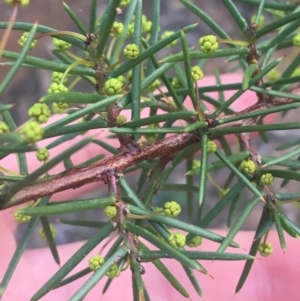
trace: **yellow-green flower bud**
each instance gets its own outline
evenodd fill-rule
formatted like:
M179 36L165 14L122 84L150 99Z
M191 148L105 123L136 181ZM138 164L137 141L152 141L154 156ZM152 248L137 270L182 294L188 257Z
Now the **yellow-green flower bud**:
M69 108L69 103L63 102L56 102L56 104L59 110L60 110L64 112Z
M128 26L127 30L129 35L133 36L134 34L135 27L134 23L130 23Z
M213 35L208 35L201 37L199 40L199 47L202 52L207 53L211 53L218 49L218 45L219 46L217 41L217 37Z
M123 86L125 83L125 77L122 75L121 75L117 77L118 81L122 83Z
M194 81L197 81L203 78L204 76L203 72L201 68L199 66L195 65L196 66L191 67L191 74Z
M281 75L279 71L277 69L273 69L269 71L266 76L267 76L268 80L271 82L272 82L279 79Z
M116 125L121 126L127 123L127 117L125 115L121 114L117 116L116 121Z
M116 206L107 206L106 208L105 206L104 213L107 217L111 219L115 217L117 214L117 210Z
M120 7L125 7L129 5L131 1L132 0L121 0L120 5Z
M265 173L267 174L263 174L260 179L261 184L266 185L273 185L274 183L274 178L272 174L270 173Z
M150 33L152 28L152 22L150 21L146 21L142 23L142 31L145 33Z
M118 268L117 264L114 263L111 267L110 270L107 271L106 276L111 279L113 279L119 276L120 274L119 270L118 272Z
M28 222L31 218L31 216L27 215L25 215L18 213L18 209L14 212L14 217L17 222L19 223L23 223ZM22 208L26 208L24 207L20 207L19 209Z
M247 159L242 161L239 167L240 170L246 174L252 174L254 173L256 169L256 165L255 165L254 161L251 160L251 159Z
M181 83L177 77L173 77L175 78L172 78L171 84L175 89L179 89L182 88L182 84Z
M201 167L201 161L199 160L193 160L192 167L193 169Z
M47 92L48 94L62 92L67 92L68 90L68 88L63 84L52 83L48 89Z
M147 91L152 92L156 90L161 84L161 83L159 79L157 79L151 83L147 88Z
M69 104L68 103L58 102L60 103L55 102L53 103L52 104L52 108L54 113L59 114L65 113L69 107Z
M217 146L215 142L213 141L208 141L207 144L207 152L210 153L215 153L217 149Z
M36 152L36 156L39 161L43 162L47 161L50 155L49 150L46 148L41 148Z
M144 136L147 141L147 142L151 143L155 141L158 135L159 134L153 133L151 134L145 134ZM150 128L154 129L152 128L157 128L159 127L158 124L152 124L148 125L149 130Z
M257 24L258 27L256 28L260 29L264 26L265 22L265 18L264 15L261 14ZM251 18L251 23L255 23L256 17L256 15L253 15Z
M187 243L187 246L192 247L197 247L201 244L202 240L202 237L198 236L195 236L191 241Z
M51 115L51 113L50 109L47 104L43 103L35 103L28 111L28 115L36 121L41 124L44 123L46 123Z
M12 6L16 4L18 4L25 7L26 5L27 7L30 3L30 0L4 0L5 3Z
M100 255L96 255L92 257L91 257L88 262L88 264L89 268L93 271L95 271L101 267L104 263L105 262L104 257L103 259Z
M21 47L25 47L24 46L29 35L29 32L24 32L21 36L18 41L18 43ZM37 42L37 40L36 39L32 41L30 45L30 49L34 48L36 46Z
M57 231L53 225L51 224L50 223L50 228L53 239L54 238L56 237ZM40 236L43 240L46 240L46 238L43 228L40 228L38 232Z
M110 36L115 37L119 37L123 35L124 31L124 27L123 23L115 21L113 24L110 34Z
M112 78L107 81L106 82L103 88L103 93L107 95L113 95L120 94L122 91L123 84L116 78Z
M55 38L53 38L53 45L59 50L65 51L69 49L72 45L69 43L59 39Z
M186 238L183 234L179 233L174 233L172 234L171 234L168 240L168 242L172 247L176 249L184 247L186 242Z
M179 215L181 211L181 207L180 204L175 201L169 201L164 204L164 211L165 215L173 217L175 217Z
M126 58L130 59L134 59L138 57L139 53L139 49L138 45L134 44L128 44L124 49L124 54Z
M21 133L22 133L23 140L28 143L34 143L41 140L43 136L44 132L44 130L37 121L30 121L26 123L25 124L22 129Z
M166 31L161 35L161 39L162 39L166 38L174 33L174 31ZM175 39L175 40L168 44L167 47L171 47L175 45L176 45L177 41L177 39Z
M52 83L55 83L59 85L64 75L64 73L56 72L52 72L52 76L51 77ZM66 85L65 84L67 83L67 79L69 75L67 75L67 77L66 75L62 84Z
M300 33L299 33L293 37L293 45L297 47L300 47Z
M269 242L265 242L267 243L261 243L258 248L258 249L259 252L262 256L267 257L273 252L272 244Z
M0 120L0 134L9 132L10 130L8 126L5 122Z

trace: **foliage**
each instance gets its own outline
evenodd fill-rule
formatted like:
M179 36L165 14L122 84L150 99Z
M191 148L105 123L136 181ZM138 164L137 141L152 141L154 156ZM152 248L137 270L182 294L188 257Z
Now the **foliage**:
M55 261L60 263L55 243L55 230L48 221L47 216L103 208L110 220L105 223L99 221L95 224L100 230L85 243L30 300L39 300L51 290L85 275L85 271L66 277L92 249L113 233L114 243L103 256L95 267L95 257L89 260L96 272L73 295L72 300L80 300L106 275L114 279L129 263L133 275L134 300L150 300L142 280L141 260L151 260L174 287L188 299L188 293L174 276L167 272L161 259L167 256L180 261L197 293L201 296L201 289L193 274L194 270L210 275L199 261L206 253L197 251L190 253L184 246L198 246L203 238L219 243L218 251L205 255L206 259L247 260L236 291L242 288L257 252L270 255L271 246L265 244L268 231L275 225L282 248L285 249L284 233L299 238L300 229L284 215L282 208L285 203L299 202L300 194L275 193L274 182L280 181L283 188L289 180L300 181L299 168L300 139L278 146L287 152L279 157L261 156L251 146L249 132L259 132L263 140L267 131L300 129L300 122L263 124L263 118L270 114L299 108L299 75L294 73L300 63L300 54L293 52L299 46L300 6L290 1L259 1L255 0L223 1L245 40L234 40L207 14L189 0L178 0L190 11L209 27L212 34L200 37L197 50L189 45L187 35L198 26L193 24L160 34L160 0L152 0L152 21L142 14L142 0L121 1L110 0L100 16L96 16L97 1L93 0L91 5L90 28L86 29L69 5L62 4L78 28L78 32L57 31L46 26L22 22L14 22L19 1L5 1L12 6L12 16L9 22L0 21L0 27L3 31L0 54L6 60L2 65L11 66L0 86L0 96L5 91L20 68L36 68L53 71L53 81L48 90L29 111L29 120L18 128L10 112L11 106L0 104L0 160L13 153L17 154L19 171L17 175L1 166L0 210L28 203L16 211L15 216L19 222L29 221L28 228L1 282L0 294L4 294L19 259L39 218L42 225L41 234L47 241ZM216 72L217 85L201 86L204 62L218 57L234 62L244 75L240 83L223 84ZM108 184L108 197L52 203L50 197L59 191L84 185L97 180ZM249 256L224 252L229 246L240 247L234 239L253 209L264 204ZM253 195L239 216L232 222L227 235L223 237L207 229L210 224L226 207L230 207L229 220L234 214L234 209L246 193L247 188ZM180 220L181 205L172 201L159 211L152 203L153 196L161 190L185 191L187 197L179 202L185 204L190 218L196 217L196 224ZM203 212L208 179L213 181L210 172L224 169L231 171L220 191L220 198L209 212ZM118 150L96 137L84 138L57 156L52 156L51 151L60 144L95 128L106 129L121 146ZM71 155L92 143L112 153L111 158L95 157L79 167L73 163ZM48 37L53 37L55 61L36 57L28 54L33 45ZM239 113L230 107L247 89L256 92L257 102ZM4 49L11 30L20 30L27 34L22 36L22 49L18 53ZM235 2L247 2L258 8L249 25L236 6ZM186 162L185 184L177 184L168 180L180 162ZM33 173L28 172L27 152L37 152L37 158L45 163ZM181 44L181 51L158 60L156 55L162 48L175 46ZM96 89L94 93L80 93L74 87L78 81L84 81ZM49 169L61 162L73 171L49 176ZM139 174L137 187L130 187L127 174L132 171ZM240 142L237 148L230 148L226 134L235 134ZM49 107L52 103L53 113L67 113L44 127L51 113ZM154 252L143 247L140 237L149 242L161 251ZM37 142L51 137L56 139L40 151ZM275 59L274 52L284 48L291 56ZM271 77L277 65L284 61L286 66L281 74ZM124 16L124 24L115 20L120 5ZM131 121L119 113L126 109L131 110ZM237 90L230 98L224 100L224 91ZM261 16L263 12L274 15L269 23ZM74 225L90 226L89 221L75 221ZM206 92L218 92L215 98L207 96ZM170 232L171 227L186 233ZM201 162L195 160L201 149ZM188 96L192 102L192 108L187 103ZM207 107L208 103L214 108L210 112ZM263 80L269 73L270 81ZM192 211L197 202L197 212ZM112 280L108 278L107 288ZM264 244L259 243L264 236Z

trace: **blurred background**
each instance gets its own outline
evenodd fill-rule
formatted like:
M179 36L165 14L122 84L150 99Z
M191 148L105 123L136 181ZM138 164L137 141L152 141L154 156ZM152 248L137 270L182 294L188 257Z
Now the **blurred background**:
M45 94L51 82L51 72L43 70L22 68L15 77L10 87L1 98L1 103L14 103L13 116L19 125L27 120L27 111L29 107ZM20 8L18 14L17 21L32 23L36 21L40 24L52 27L57 30L78 31L65 11L60 0L32 0L29 8ZM161 34L166 30L178 30L182 27L199 21L199 19L183 6L179 1L171 0L162 0L161 5ZM221 0L212 0L208 1L194 0L193 2L214 19L229 35L233 39L245 39ZM58 229L57 243L64 243L84 239L91 236L96 229L70 226L58 223L56 219L52 217L51 221ZM284 132L279 131L269 134L270 141L267 145L258 138L252 141L253 147L258 153L272 155L279 154L274 150L276 146L292 136L295 131L288 135ZM66 2L74 11L83 23L88 26L89 20L90 1L73 0ZM47 59L56 59L50 51L54 48L51 38L47 37L38 41L37 47L32 50L30 54L36 56ZM205 75L214 74L217 67L221 73L230 72L235 64L225 64L223 59L214 59L207 62L204 69ZM154 197L154 204L159 205L169 200L176 200L184 206L185 193L165 191ZM213 33L205 24L200 22L196 29L187 35L189 45L197 47L200 36ZM81 214L68 214L61 218L95 220L104 219L102 210ZM213 185L209 183L205 212L214 206L219 197L219 193ZM252 15L256 13L256 8L243 3L237 3L241 13L248 23ZM21 34L21 31L13 31L6 49L19 52L20 47L17 42ZM252 214L245 224L243 229L256 229L261 210L257 209ZM220 215L209 227L226 228L228 210L224 210L224 214ZM183 175L186 167L181 164L169 180L184 183L185 179ZM12 10L2 1L0 5L0 13L1 21L8 21ZM222 187L227 176L225 169L220 172L211 174L215 181ZM180 45L170 48L164 48L157 56L162 58L171 53L180 52ZM290 205L290 217L294 220L299 219L299 208L295 205ZM237 203L236 218L251 195L250 193ZM151 21L151 10L152 0L144 1L144 12ZM46 245L36 234L37 239L31 240L29 247L33 248ZM109 0L98 0L98 14L101 14ZM297 187L290 183L282 192L297 192ZM0 66L0 81L7 72L8 67ZM21 237L26 225L20 225L16 237ZM289 120L296 120L296 114L292 112L284 117ZM129 180L133 187L137 180L133 175ZM94 91L89 87L83 85L81 91ZM87 198L96 196L92 194L83 196ZM266 14L266 22L272 17ZM214 156L210 156L210 160L215 160ZM181 215L182 220L188 217ZM121 14L118 19L122 20ZM197 185L197 178L194 184Z

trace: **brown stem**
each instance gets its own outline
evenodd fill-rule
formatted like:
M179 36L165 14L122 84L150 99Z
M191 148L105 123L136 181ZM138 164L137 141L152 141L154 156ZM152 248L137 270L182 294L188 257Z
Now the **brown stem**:
M141 150L137 148L131 152L122 152L117 155L93 164L89 166L72 170L61 176L56 177L48 181L34 184L24 188L13 196L8 195L0 196L0 210L7 208L46 196L69 189L74 189L82 186L86 184L106 179L107 175L112 171L118 173L131 166L139 162L150 159L167 155L172 155L190 145L199 141L196 135L189 133L185 133L172 136L154 143Z

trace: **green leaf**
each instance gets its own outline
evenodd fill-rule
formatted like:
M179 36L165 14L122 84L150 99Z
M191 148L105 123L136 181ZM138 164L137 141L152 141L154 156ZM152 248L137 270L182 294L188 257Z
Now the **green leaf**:
M137 296L136 300L140 301L141 300L145 300L144 291L144 285L141 274L141 268L140 263L133 257L135 256L131 256L130 259L130 263L132 274L132 280L136 287L133 286L134 292ZM136 289L136 293L135 291Z
M50 33L57 31L57 29L56 29L42 25L38 25L30 23L24 22L14 22L13 27L14 31L15 30L25 31L28 32L32 30L32 28L36 26L36 32L43 33L43 34ZM77 38L69 36L63 35L55 35L51 37L55 37L59 39L69 43L75 46L80 49L84 50L85 48L83 41ZM8 27L8 22L0 22L0 29L4 29Z
M101 18L99 24L96 24L95 31L96 35L98 36L99 42L97 46L96 53L98 57L101 57L107 44L107 41L109 37L117 12L117 10L120 4L121 0L110 0L106 6Z
M61 214L67 213L80 212L94 209L101 208L115 204L115 197L111 196L110 197L94 199L88 199L76 201L69 201L65 203L61 204L52 204L51 206L37 207L31 207L18 209L18 213L33 216L45 216Z
M300 12L294 12L296 13L292 13L285 16L283 16L279 19L264 26L255 33L255 38L258 39L261 37L265 36L268 33L274 31L282 26L292 22L299 19L300 17Z
M77 220L66 219L62 219L58 222L65 224L74 226L91 227L99 228L103 227L106 223L107 222L102 222L97 220L93 221L89 220L81 220L75 219Z
M300 123L296 122L291 122L289 123L268 124L266 124L249 126L235 127L229 128L209 129L210 137L212 139L218 138L219 136L229 134L234 134L250 132L271 131L286 130L295 129L299 129L300 127Z
M75 112L53 123L45 128L45 135L47 135L47 133L57 129L60 127L76 120L83 117L88 114L100 110L113 103L117 101L120 97L120 95L114 95L94 104L90 105Z
M156 215L149 217L149 220L152 220L158 223L164 224L193 234L198 235L209 240L214 241L219 243L223 241L224 237L220 235L216 234L209 230L204 229L182 221L170 217L159 215ZM128 205L129 212L135 214L143 215L153 213L150 211L141 209L132 205ZM239 247L238 243L232 242L230 246L233 247Z
M243 90L247 90L249 87L249 83L253 75L258 69L258 64L250 64L246 69L244 72L242 82L242 86Z
M269 222L270 218L269 210L265 207L264 208L258 225L250 250L249 255L255 257L262 237L258 237L258 235L265 226ZM249 274L251 269L254 262L253 260L247 260L235 290L235 293L239 292L243 286Z
M235 154L226 158L228 162L234 164L238 163L242 161L246 158L249 157L249 152L247 151L243 151L236 154ZM207 171L210 172L215 171L219 169L224 168L226 165L222 160L218 160L208 164ZM199 174L200 170L200 166L199 168L195 168L189 171L187 174Z
M223 39L227 38L228 39L230 38L227 34L217 23L214 19L210 17L207 13L200 9L200 7L192 3L191 1L187 0L179 0L182 4L197 16L198 16L198 18L210 27L219 37Z
M202 291L197 278L194 273L193 270L187 267L183 266L183 268L189 279L194 288L198 295L198 296L202 297Z
M289 170L265 169L264 172L266 173L270 173L275 177L287 179L291 180L300 181L300 176L299 172Z
M257 189L243 173L230 162L226 160L228 159L218 150L215 153L220 160L236 175L239 179L245 183L245 184L249 189L251 191L259 198L262 200L264 200L262 193Z
M268 2L270 1L266 2L265 1L264 8L269 8L273 10L281 10L287 12L292 11L296 8L296 4L283 3L273 2ZM261 0L235 0L238 2L244 3L248 3L254 5L259 6L261 2Z
M63 64L60 62L51 61L27 55L23 62L24 63L36 68L60 72L63 73L68 69L70 65L68 64ZM70 74L74 74L84 76L89 76L93 77L95 73L94 69L90 67L77 66L77 67L72 68L69 73ZM2 57L10 59L16 61L20 58L19 53L4 50L2 54Z
M65 9L69 16L77 27L82 34L86 35L87 33L87 31L85 27L82 23L78 18L72 9L64 2L62 2L62 3L65 8Z
M110 73L110 78L115 78L130 70L135 66L139 64L148 58L153 55L161 49L165 47L173 41L179 38L181 33L181 31L176 31L176 32L169 36L164 39L161 40L154 45L150 47L146 50L141 53L135 60L130 60L123 64L118 68L117 68ZM182 28L185 33L189 32L195 28L197 24L193 24Z
M280 243L281 247L281 248L284 252L286 248L286 244L283 231L283 228L280 217L278 216L280 215L278 210L274 205L270 204L269 203L269 208L272 210L273 216L275 222L276 228Z
M259 22L260 18L261 18L265 3L265 0L261 0L261 4L260 2L257 13L255 19L255 23L258 24L259 24Z
M198 224L202 223L201 222L202 216L202 212L203 204L205 200L206 189L207 171L208 156L207 149L207 144L209 140L208 139L206 134L202 134L201 141L201 163L199 177L198 201L199 210L198 211Z
M189 295L185 288L182 286L180 282L160 260L156 259L151 261L152 263L162 274L177 291L182 295L187 298L189 298ZM139 256L145 252L151 252L147 246L140 241L139 240L140 249ZM145 260L147 260L146 257Z
M35 180L39 177L41 176L64 159L65 158L70 156L74 153L88 144L92 140L88 139L84 139L68 149L49 161L19 182L18 183L13 185L11 189L11 193L14 194L21 190L23 188L29 185ZM12 204L14 203L13 198L6 204Z
M193 261L188 258L180 253L179 251L173 248L165 242L147 230L131 223L126 221L123 225L126 230L140 236L144 238L148 241L153 244L161 250L165 252L171 257L177 260L181 263L186 266L197 270L203 273L207 274L207 271L202 269L198 264L196 261Z
M89 130L93 129L106 128L107 126L107 121L105 120L101 117L97 117L91 121L80 122L76 124L68 125L60 127L55 127L55 129L51 130L47 130L43 137L44 139L54 137L71 134L74 133L81 134Z
M143 88L141 83L142 71L142 65L138 64L133 67L132 72L132 88L130 94L131 102L130 100L131 106L131 121L138 121L140 118L140 112L141 114L140 106L141 92ZM138 0L137 3L135 13L134 34L133 38L134 44L138 46L140 53L141 51L141 47L142 25L142 1ZM136 142L140 137L138 133L133 134L133 138ZM140 285L138 282L138 286ZM141 289L141 287L138 288Z
M37 28L37 24L34 24L34 25L30 31L22 50L18 55L18 57L11 69L9 70L0 84L0 96L4 91L8 86L25 60L26 56L30 49L30 46L34 38ZM4 55L4 51L2 55L3 57Z
M207 260L212 261L210 260L216 261L220 260L221 261L230 261L234 260L234 261L254 259L254 257L250 255L247 254L229 253L210 252L206 251L194 251L180 250L178 251L191 259L200 260ZM139 257L143 260L149 260L165 258L171 258L170 256L163 251L157 250L153 251L145 250L141 250L139 253Z
M222 242L217 251L218 252L224 252L226 248L227 248L241 228L243 224L250 214L254 208L261 200L261 198L257 196L254 196L248 203L245 207L245 208L239 216L235 223L234 224L229 231L223 242Z
M254 91L256 87L251 87L256 84L256 82L264 76L271 70L281 62L282 58L278 58L280 59L277 59L264 68L250 80L248 86L252 88L253 88ZM231 97L224 103L212 114L212 118L216 118L217 117L227 108L242 95L245 91L243 88L241 89L240 89Z
M189 55L191 60L198 59L202 59L200 60L211 58L228 57L226 56L238 55L240 56L248 54L249 50L245 47L239 47L241 48L231 49L219 49L212 53L204 53L200 51L189 51ZM161 62L166 63L172 63L182 61L184 60L184 56L182 52L180 53L168 56L165 58L161 60Z
M246 21L240 13L237 7L233 4L231 0L224 0L221 2L223 2L230 13L235 20L239 27L242 32L245 31L248 25Z
M45 235L46 240L49 247L52 255L55 261L59 266L60 264L60 260L57 248L55 242L50 226L50 224L47 218L43 216L41 216L40 219L42 226L43 232ZM36 207L37 209L40 208L44 208L42 207Z
M276 150L284 150L284 149L292 147L300 144L300 138L295 138L297 139L294 139L291 141L286 142L277 147Z
M86 104L89 103L95 103L107 99L107 96L103 95L93 94L89 93L85 93L69 91L67 92L52 93L44 96L39 100L42 102L52 102L50 103L57 102L78 103Z
M97 8L98 0L92 0L90 13L89 24L89 33L94 33L95 29L97 14Z
M61 281L54 289L64 286L83 277L92 272L93 271L89 268L86 268L84 269Z
M284 38L299 27L300 25L300 18L297 19L289 24L284 26L280 32L275 35L270 41L258 49L263 55L266 52L281 41ZM297 7L294 12L296 12L300 9L298 5L298 9Z
M228 191L216 204L202 219L199 225L200 226L204 228L206 228L209 224L212 221L220 214L223 209L229 205L233 198L239 194L240 194L245 185L241 180Z
M291 236L295 238L299 238L300 236L300 229L290 221L287 217L282 214L279 214L280 221L282 226L287 233Z
M20 153L16 156L18 157L18 162L19 172L21 175L25 175L28 173L27 160L25 153ZM10 113L7 111L6 111L2 113L2 115L4 120L7 124L11 132L16 130L17 128L16 124ZM1 153L0 155L0 160L1 158Z
M81 260L104 239L113 231L113 225L110 223L108 223L100 230L81 247L73 255L70 259L66 261L66 262L34 295L30 301L36 301L40 299L45 295L51 290L55 288L70 271L72 271Z
M172 85L169 79L166 75L167 74L161 74L161 78L168 91L168 95L169 93L173 99L173 100L176 105L176 107L180 109L180 110L184 110L184 107L177 92ZM159 70L159 65L153 54L150 58L149 62L153 63L150 65L150 69L147 68L147 74L148 76L155 72L151 69L153 69ZM145 40L146 39L142 39L143 44L145 49L147 49L150 47ZM153 28L153 23L152 25L152 30ZM149 63L148 62L148 65L149 67ZM174 64L171 65L174 66Z
M0 104L0 113L4 112L8 110L9 110L15 106L12 104Z
M187 39L185 34L182 30L181 32L181 36L180 36L183 58L184 68L187 86L188 90L188 94L191 98L193 104L194 110L197 110L197 106L196 95L194 87L194 81L192 77L191 71L190 52L188 45Z
M291 151L286 154L272 160L262 165L262 168L267 167L271 165L276 165L281 162L285 160L300 154L300 147L299 147Z
M190 117L195 116L196 116L196 112L194 111L185 111L181 112L172 112L164 114L160 114L140 119L136 121L131 121L127 122L124 126L129 128L133 127L137 127L168 121L186 120L190 119Z
M38 217L35 217L30 220L26 229L22 236L22 237L18 244L16 249L13 254L11 259L8 265L8 267L4 274L2 281L0 283L0 299L4 294L7 287L12 277L20 259L33 232L38 222ZM38 205L38 207L40 207L45 206L50 198L49 195L48 197L44 197Z
M81 301L88 293L100 280L103 277L113 264L116 259L124 257L127 253L127 250L125 246L122 246L116 251L108 258L106 260L102 266L92 274L92 276L83 284L81 288L79 288L77 292L68 300L70 301Z

